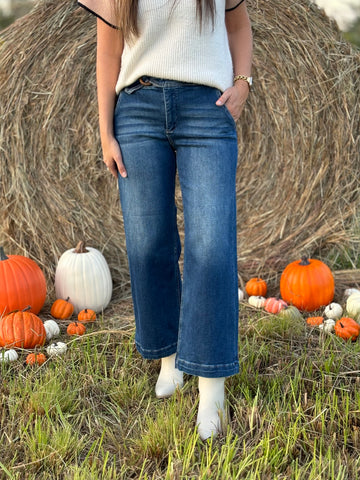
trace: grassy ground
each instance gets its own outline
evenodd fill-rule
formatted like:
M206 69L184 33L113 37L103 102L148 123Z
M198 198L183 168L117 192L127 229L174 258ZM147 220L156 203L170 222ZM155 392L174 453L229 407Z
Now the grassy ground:
M97 321L84 337L72 340L65 334L66 323L61 324L62 340L69 342L66 357L48 360L44 365L35 368L23 365L26 352L21 352L19 361L9 364L1 364L0 407L0 478L13 479L189 479L360 479L360 342L346 343L332 335L322 336L319 331L306 327L305 323L289 324L243 304L240 313L240 373L227 381L230 418L225 435L210 443L202 442L194 429L197 403L196 378L189 377L183 390L167 401L156 399L153 390L160 363L143 361L134 349L132 312L129 302L125 302Z

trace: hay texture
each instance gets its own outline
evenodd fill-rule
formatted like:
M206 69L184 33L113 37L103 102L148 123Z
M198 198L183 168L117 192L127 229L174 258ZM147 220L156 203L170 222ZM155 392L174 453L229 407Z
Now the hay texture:
M289 262L305 254L320 256L328 248L346 243L359 200L360 55L343 41L335 23L330 21L315 5L307 1L277 0L247 0L254 33L254 85L244 113L238 125L239 155L237 186L238 210L238 255L240 275L245 279L256 273L269 276L279 271ZM72 1L46 0L37 4L31 13L16 22L0 34L0 185L1 208L0 239L8 254L23 254L35 259L45 272L51 287L57 261L62 252L72 247L81 239L103 252L110 266L115 286L115 299L128 295L129 286L124 235L116 183L102 163L98 129L95 76L95 57L96 35L94 18ZM178 220L182 226L181 207Z

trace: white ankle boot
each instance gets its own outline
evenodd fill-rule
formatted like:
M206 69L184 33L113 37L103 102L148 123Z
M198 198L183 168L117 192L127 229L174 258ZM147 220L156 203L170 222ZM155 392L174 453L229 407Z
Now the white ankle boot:
M155 388L156 398L163 398L170 397L175 392L176 388L182 388L183 384L183 373L175 367L175 354L161 359L161 368L160 372Z
M217 378L213 378L199 377L199 392L200 398L197 419L197 423L199 435L202 440L205 440L213 435L214 437L222 431L222 423L225 419L225 408L224 404L225 398L224 387L225 377Z

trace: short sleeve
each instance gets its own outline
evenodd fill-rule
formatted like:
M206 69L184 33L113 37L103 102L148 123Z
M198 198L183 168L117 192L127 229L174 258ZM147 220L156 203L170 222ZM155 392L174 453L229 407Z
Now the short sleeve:
M230 11L235 9L245 1L246 0L226 0L226 4L225 9L226 11Z
M114 28L118 28L116 18L115 9L115 5L114 0L81 0L77 2L80 7L82 7L102 20L110 26Z

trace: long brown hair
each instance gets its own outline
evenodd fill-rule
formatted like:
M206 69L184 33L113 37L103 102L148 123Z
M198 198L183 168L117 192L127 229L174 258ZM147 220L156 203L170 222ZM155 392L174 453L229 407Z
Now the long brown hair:
M115 2L116 15L121 32L126 40L134 36L138 36L139 33L137 20L138 14L138 8L139 0L118 0ZM205 17L206 21L209 17L214 25L215 9L215 0L194 0L196 3L196 7L197 17L201 27ZM182 0L174 0L174 7L176 2Z

